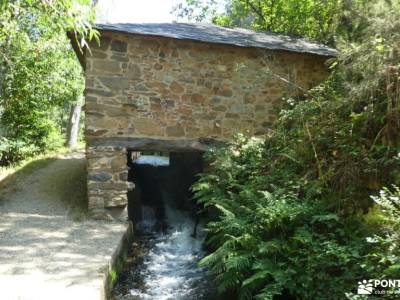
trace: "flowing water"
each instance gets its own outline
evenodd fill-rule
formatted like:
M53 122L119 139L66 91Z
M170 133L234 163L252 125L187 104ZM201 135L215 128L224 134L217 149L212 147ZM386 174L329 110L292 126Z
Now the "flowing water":
M135 219L135 238L128 261L113 291L113 300L144 300L148 299L157 300L210 300L214 290L206 270L198 266L198 262L205 254L202 248L205 236L200 223L194 235L195 221L188 211L177 209L185 207L182 203L182 188L185 189L187 179L181 176L189 176L190 172L179 173L179 164L174 166L175 158L171 167L169 157L146 155L141 155L132 163L132 179L139 188L137 195L132 194L130 200L135 210L130 218ZM182 184L175 185L178 181Z
M194 221L186 212L173 209L166 204L166 220L167 228L162 231L155 231L156 222L152 208L143 206L143 220L136 225L141 232L133 246L133 255L136 259L136 263L132 264L130 269L124 274L123 278L114 291L115 299L141 299L167 300L192 299L211 299L212 289L209 282L206 270L199 267L197 263L203 256L202 246L204 239L204 233L199 225L196 237L193 237Z

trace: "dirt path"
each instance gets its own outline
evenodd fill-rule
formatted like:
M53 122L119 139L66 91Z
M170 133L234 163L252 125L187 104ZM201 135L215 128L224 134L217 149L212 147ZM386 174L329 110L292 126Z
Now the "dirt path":
M27 175L16 176L1 192L0 207L0 298L8 300L19 299L43 300L48 299L101 299L103 283L103 276L111 256L126 229L126 224L87 220L84 213L85 203L85 162L83 153L74 153L61 156L32 172Z

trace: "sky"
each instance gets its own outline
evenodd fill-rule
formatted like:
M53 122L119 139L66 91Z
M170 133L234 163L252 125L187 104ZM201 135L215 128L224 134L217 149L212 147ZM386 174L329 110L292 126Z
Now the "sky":
M174 16L170 13L174 4L178 2L177 0L99 0L98 5L98 15L99 21L103 22L106 21L111 23L122 22L148 23L151 22L171 22L175 20Z
M178 21L176 17L171 12L174 6L183 1L181 0L98 0L98 22L120 23L169 23L174 21ZM187 20L178 19L182 22L187 21Z

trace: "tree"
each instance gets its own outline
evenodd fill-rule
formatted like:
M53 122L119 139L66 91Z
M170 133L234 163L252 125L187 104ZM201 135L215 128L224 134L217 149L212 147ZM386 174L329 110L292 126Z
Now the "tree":
M187 1L182 1L177 4L173 7L173 11L178 18L185 18L191 21L197 22L201 22L207 19L211 18L217 14L218 0L185 0Z
M70 148L74 148L77 146L79 129L80 120L82 104L83 102L83 97L84 96L80 95L76 103L72 103L66 132L67 133L65 145Z
M16 0L14 1L1 1L0 6L0 66L1 70L0 83L0 123L2 134L0 148L0 161L2 165L11 163L45 150L61 146L65 128L65 108L70 106L66 103L74 102L83 91L83 80L82 71L66 35L67 30L74 32L76 37L81 37L78 44L84 48L87 44L86 38L97 38L97 33L92 27L90 21L94 16L87 0Z
M294 35L306 36L312 39L323 42L333 44L333 32L336 25L338 13L341 6L341 0L225 0L225 11L222 13L218 13L216 1L187 0L185 4L181 4L176 7L175 11L178 17L188 17L197 21L211 17L215 24L232 27L245 27L260 30L266 30Z

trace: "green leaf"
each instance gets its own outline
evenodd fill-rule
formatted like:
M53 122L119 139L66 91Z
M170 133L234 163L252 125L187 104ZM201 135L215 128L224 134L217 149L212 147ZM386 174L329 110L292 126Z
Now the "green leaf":
M262 280L265 280L268 275L270 274L270 271L266 270L262 271L260 271L254 274L250 277L247 279L243 281L242 286L244 287L255 284Z

